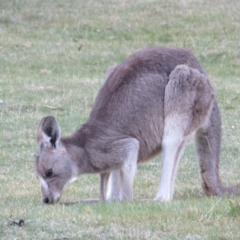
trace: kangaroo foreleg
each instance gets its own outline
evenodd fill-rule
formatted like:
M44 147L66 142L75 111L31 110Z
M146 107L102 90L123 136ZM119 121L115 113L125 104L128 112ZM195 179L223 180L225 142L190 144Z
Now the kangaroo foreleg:
M108 172L104 173L101 173L100 176L100 201L104 201L106 200L107 186L109 178L110 173Z
M109 201L120 201L125 200L129 201L133 199L133 184L135 173L136 172L138 155L139 143L136 139L126 139L126 144L124 148L124 160L122 165L120 168L112 170L110 174L108 184L107 195L106 199Z

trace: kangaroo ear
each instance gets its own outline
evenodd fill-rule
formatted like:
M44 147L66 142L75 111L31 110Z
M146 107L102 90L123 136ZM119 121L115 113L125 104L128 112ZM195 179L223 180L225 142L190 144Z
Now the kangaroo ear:
M61 132L60 127L57 122L53 116L49 116L45 117L40 121L37 132L37 141L40 148L43 145L41 144L48 145L49 145L55 148L56 148L58 144L61 137Z

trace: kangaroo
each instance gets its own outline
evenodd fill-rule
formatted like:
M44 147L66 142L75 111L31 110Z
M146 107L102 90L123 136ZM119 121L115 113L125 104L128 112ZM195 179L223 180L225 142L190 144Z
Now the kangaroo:
M216 101L214 91L205 71L193 54L188 49L165 47L154 47L136 52L120 64L110 68L107 74L105 82L100 90L87 122L78 130L69 137L61 137L61 131L56 119L52 116L45 117L40 121L37 132L37 141L40 151L36 159L36 173L41 185L42 201L47 204L58 202L67 183L79 175L95 173L100 174L100 197L101 201L128 200L133 200L133 182L138 163L148 160L157 154L163 151L163 166L160 184L154 200L165 201L171 201L173 197L175 179L180 159L187 141L194 136L197 156L200 169L201 183L203 190L208 196L217 195L232 194L240 191L240 187L236 185L228 187L222 185L219 175L219 167L221 140L221 122L219 110Z

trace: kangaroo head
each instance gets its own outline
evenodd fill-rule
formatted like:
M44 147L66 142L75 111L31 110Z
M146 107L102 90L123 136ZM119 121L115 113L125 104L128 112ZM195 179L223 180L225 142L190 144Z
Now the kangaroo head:
M58 202L61 196L63 190L66 183L70 181L73 175L73 169L71 165L71 160L69 155L65 147L61 141L61 133L60 128L54 117L48 116L43 118L40 122L37 132L37 140L40 151L36 159L36 174L41 183L42 202L49 204L53 203Z

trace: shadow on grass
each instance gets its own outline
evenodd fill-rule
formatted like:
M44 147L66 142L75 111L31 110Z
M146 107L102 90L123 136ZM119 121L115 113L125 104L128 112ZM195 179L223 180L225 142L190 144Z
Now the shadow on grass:
M65 202L60 202L59 204L67 206L78 204L93 204L104 203L108 203L119 202L117 203L125 202L134 203L138 202L141 203L139 202L154 203L159 203L159 201L156 201L152 199L136 199L132 201L102 201L99 199L82 199L84 200L80 200Z
M96 204L118 202L118 203L123 202L131 202L138 203L136 202L143 203L143 202L150 203L159 203L162 201L154 200L152 199L154 198L134 198L133 201L101 201L100 199L96 198L91 198L87 199L80 199L82 200L60 202L61 205L70 206L68 205L83 204ZM199 191L199 189L191 189L190 191L188 190L180 192L177 192L173 198L172 201L169 201L170 204L173 201L179 201L192 200L201 199L218 198L218 196L213 196L209 197L204 194L203 192ZM225 197L229 197L227 194Z
M73 201L67 202L60 202L61 205L70 206L68 205L83 204L92 204L101 203L103 202L99 200L101 199L84 199L82 200Z

